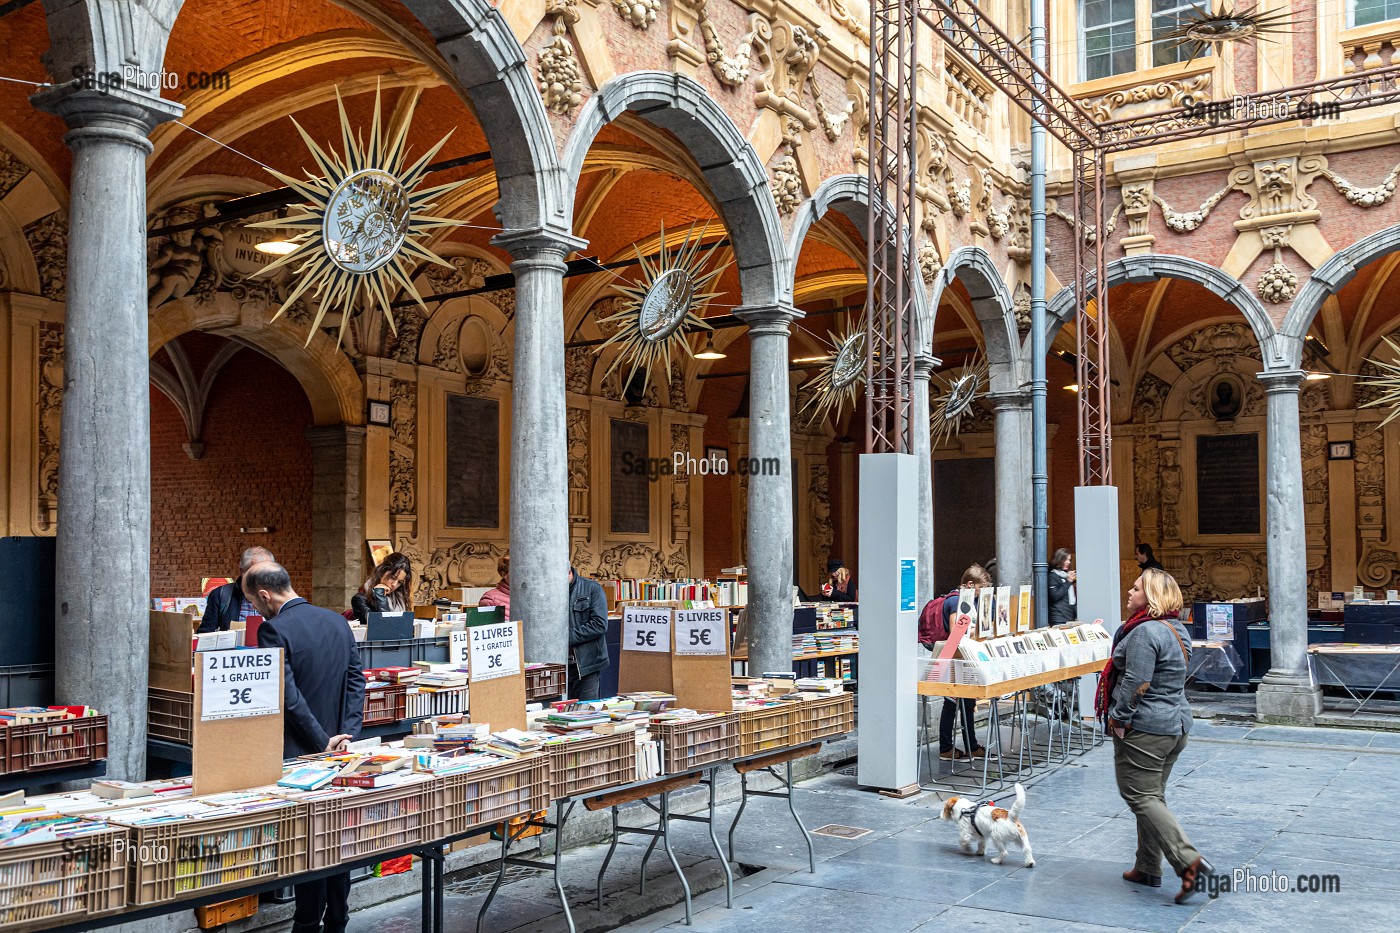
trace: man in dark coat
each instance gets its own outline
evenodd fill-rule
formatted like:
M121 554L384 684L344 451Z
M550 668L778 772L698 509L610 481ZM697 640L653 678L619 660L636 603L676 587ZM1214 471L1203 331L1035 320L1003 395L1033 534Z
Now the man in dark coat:
M259 648L282 648L284 655L284 757L291 758L300 755L344 750L361 729L366 683L356 644L343 615L310 604L293 591L287 570L274 562L254 564L242 577L244 592L265 620L258 631ZM293 933L344 933L348 923L349 872L297 886Z
M197 631L201 633L229 630L233 621L246 619L249 614L257 614L249 600L245 597L241 587L242 577L254 564L275 561L273 554L264 547L255 546L244 550L240 561L238 578L213 590L207 595L205 611Z
M606 642L608 622L606 597L600 584L593 580L579 576L571 565L569 571L569 632L570 642L569 681L573 685L571 695L574 699L589 700L599 698L600 672L610 663Z

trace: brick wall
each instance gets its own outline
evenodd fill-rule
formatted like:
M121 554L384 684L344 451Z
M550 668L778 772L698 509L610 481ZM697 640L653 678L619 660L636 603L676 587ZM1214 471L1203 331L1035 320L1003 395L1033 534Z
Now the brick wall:
M254 544L268 547L289 570L295 588L306 596L311 594L311 530L312 464L310 447L302 432L312 424L311 407L295 378L275 363L253 350L243 350L233 357L217 377L206 408L203 459L191 460L181 447L188 439L177 408L158 389L151 388L152 452L152 546L151 589L153 596L195 596L202 576L232 574L243 549ZM181 339L198 374L221 338L189 334ZM269 535L242 535L240 527L273 527Z

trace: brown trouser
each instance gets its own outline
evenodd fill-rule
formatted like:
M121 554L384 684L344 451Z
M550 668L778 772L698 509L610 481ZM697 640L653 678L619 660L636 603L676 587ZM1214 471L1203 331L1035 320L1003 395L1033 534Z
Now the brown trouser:
M1173 766L1187 743L1187 735L1157 735L1129 729L1123 739L1114 738L1115 772L1120 795L1136 816L1138 841L1135 869L1142 873L1160 877L1163 855L1179 875L1200 856L1165 803L1165 790Z

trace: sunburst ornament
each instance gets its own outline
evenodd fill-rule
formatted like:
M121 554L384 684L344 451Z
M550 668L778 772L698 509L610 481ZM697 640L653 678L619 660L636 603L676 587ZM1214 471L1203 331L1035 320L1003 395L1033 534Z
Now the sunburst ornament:
M1180 16L1176 26L1154 36L1154 40L1168 43L1169 50L1185 49L1189 54L1189 60L1193 60L1212 48L1221 46L1229 42L1256 40L1276 42L1276 35L1291 32L1291 10L1287 7L1269 11L1261 11L1257 3L1248 9L1230 5L1229 0L1221 0L1212 11L1210 4L1194 5Z
M297 231L290 239L297 248L259 271L260 276L299 261L294 273L299 280L274 316L274 320L308 291L317 299L316 314L307 338L308 345L328 311L337 307L343 312L337 342L361 302L378 302L392 330L396 330L389 295L402 289L427 310L412 281L412 270L420 259L451 267L421 242L428 231L465 222L427 215L435 200L466 183L466 179L417 190L433 158L451 136L451 132L407 168L406 138L411 121L411 111L390 139L381 125L379 90L375 94L374 113L367 143L352 129L337 87L343 155L319 147L293 117L292 122L315 160L320 176L307 170L304 182L268 168L272 174L306 200L293 208L302 212L249 226Z
M1373 388L1379 390L1377 397L1358 406L1364 408L1390 406L1390 411L1375 430L1379 430L1400 416L1400 348L1388 335L1382 338L1391 352L1391 362L1386 362L1375 358L1366 361L1379 372L1374 376L1364 376L1357 379L1357 386Z
M728 268L729 262L709 269L710 253L701 250L710 223L692 224L682 241L672 250L667 248L665 227L661 227L660 250L654 261L633 244L641 271L641 282L615 286L625 299L622 310L598 322L600 326L616 325L616 330L594 351L600 355L608 346L619 345L620 351L604 375L604 379L625 362L630 364L628 382L640 368L650 383L653 367L663 365L669 382L671 375L671 359L678 348L693 357L687 333L693 329L713 330L700 315L707 303L723 292L706 290Z
M866 331L862 329L848 329L843 335L830 334L828 358L804 387L811 393L799 412L799 417L805 416L805 423L809 425L819 423L829 414L839 414L848 406L854 406L866 377Z
M989 364L980 354L960 369L949 374L937 373L933 376L945 386L933 406L930 418L930 429L932 436L932 447L937 448L958 434L977 400L985 393L989 378Z

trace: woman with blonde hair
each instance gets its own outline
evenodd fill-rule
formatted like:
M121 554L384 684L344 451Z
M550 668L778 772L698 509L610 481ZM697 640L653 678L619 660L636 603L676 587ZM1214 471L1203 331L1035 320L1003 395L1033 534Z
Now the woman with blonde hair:
M1161 862L1164 855L1183 883L1175 902L1184 903L1205 888L1205 880L1214 872L1209 862L1196 850L1165 803L1165 790L1174 764L1185 747L1193 716L1184 691L1189 661L1189 635L1177 617L1183 601L1177 581L1163 570L1145 569L1132 586L1127 599L1129 618L1114 634L1112 654L1100 677L1095 709L1113 737L1116 780L1122 797L1136 817L1138 842L1135 868L1122 874L1125 881L1150 887L1161 887Z

